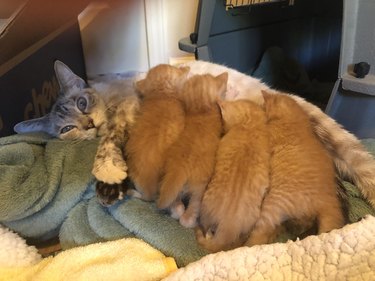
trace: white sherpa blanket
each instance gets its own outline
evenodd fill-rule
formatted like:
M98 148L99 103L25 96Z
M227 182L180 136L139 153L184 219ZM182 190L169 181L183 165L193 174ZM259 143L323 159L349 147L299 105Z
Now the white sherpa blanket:
M231 251L218 253L209 255L173 273L165 279L165 281L180 280L275 280L289 281L294 280L356 280L375 280L375 217L369 216L357 223L348 225L341 229L317 236L311 236L300 241L274 244L259 246L239 248Z

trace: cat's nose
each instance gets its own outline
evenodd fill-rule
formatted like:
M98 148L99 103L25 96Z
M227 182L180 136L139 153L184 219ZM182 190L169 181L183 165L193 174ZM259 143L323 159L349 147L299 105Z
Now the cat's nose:
M89 118L86 126L86 130L96 127L95 126L92 118Z

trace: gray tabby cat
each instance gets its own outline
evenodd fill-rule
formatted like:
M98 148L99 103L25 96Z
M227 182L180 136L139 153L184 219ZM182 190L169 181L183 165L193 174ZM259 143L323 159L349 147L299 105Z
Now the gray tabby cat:
M115 82L108 85L95 86L88 88L86 83L61 62L56 62L55 69L60 85L61 93L58 100L49 114L42 118L26 121L16 125L15 132L44 131L62 139L88 139L97 136L102 136L94 163L93 174L98 180L104 182L97 185L98 196L104 204L110 204L115 200L122 197L123 188L120 183L127 177L127 169L122 149L127 138L127 133L134 123L139 104L138 98L131 86ZM350 180L357 186L364 196L375 208L375 160L355 136L349 133L317 107L297 96L291 95L304 110L308 114L316 134L334 159L337 172L342 178ZM262 91L275 92L258 79L248 76L230 68L212 63L200 61L194 61L184 65L190 67L191 74L200 74L209 73L215 76L227 71L229 75L227 99L249 99L259 104L263 103Z
M60 93L49 114L42 117L18 123L13 129L18 133L23 133L40 131L64 140L80 140L91 139L102 136L94 162L93 173L98 181L96 192L102 204L107 205L123 196L126 188L122 181L127 177L127 168L122 150L127 139L127 133L135 121L135 117L139 106L139 99L133 87L132 79L116 80L111 83L96 83L90 86L81 78L76 75L62 62L56 61L54 66L56 75L60 88Z

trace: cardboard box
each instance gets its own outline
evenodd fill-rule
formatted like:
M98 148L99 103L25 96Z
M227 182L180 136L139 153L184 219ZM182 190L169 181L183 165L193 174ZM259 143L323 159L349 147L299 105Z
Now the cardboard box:
M22 8L18 10L16 15L12 14L13 18L9 21L0 38L0 137L13 134L13 126L20 121L38 117L48 113L58 94L59 90L58 83L54 74L53 65L55 60L60 60L67 64L78 75L85 78L85 70L80 31L77 18L78 13L84 8L88 1L76 1L75 5L69 7L71 1L64 1L64 6L53 1L37 0L28 0Z

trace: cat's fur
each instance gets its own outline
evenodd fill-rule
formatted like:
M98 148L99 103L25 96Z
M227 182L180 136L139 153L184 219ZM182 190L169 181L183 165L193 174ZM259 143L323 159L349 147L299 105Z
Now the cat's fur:
M282 223L289 220L308 221L317 219L319 233L327 232L343 226L344 222L341 206L336 191L335 173L333 161L324 146L319 141L314 133L308 116L292 98L287 96L264 93L264 105L268 121L267 125L270 137L271 152L270 173L270 188L262 203L260 216L246 244L250 246L270 242L275 238L278 229Z
M196 229L196 236L200 245L212 252L234 248L244 243L252 228L259 216L261 203L269 185L269 176L270 154L269 137L266 125L266 116L262 107L246 99L230 102L220 102L220 107L226 133L220 142L217 154L217 158L213 177L208 186L203 198L199 221L200 227Z
M353 182L359 189L364 196L375 208L375 160L356 137L344 129L331 118L314 105L295 95L291 95L308 115L316 135L333 157L337 172L340 176ZM128 101L128 111L123 115L127 120L128 125L132 124L139 103L133 96L135 90L116 82L106 89L97 91L93 89L89 91L95 91L98 100L95 105L102 104L91 108L94 118L92 117L95 128L93 135L103 135L94 164L93 175L100 180L107 183L120 183L126 176L126 166L119 145L112 140L116 139L124 141L123 132L119 137L113 138L121 131L112 132L107 130L107 122L114 122L112 118L107 119L106 108L113 104L112 112L116 112L117 105L121 104L116 97ZM184 64L190 67L191 74L204 74L208 73L215 75L225 72L229 73L227 99L231 100L245 98L263 104L262 90L277 92L270 89L258 79L252 77L225 66L203 61L195 61ZM77 118L82 115L79 110L73 109L78 114L76 118L68 111L61 112L60 117L68 118L73 117L72 121L60 123L59 119L52 117L57 114L58 107L54 106L50 113L41 119L33 119L15 126L15 131L19 133L39 131L43 131L60 138L76 138L73 134L62 136L59 132L65 126L74 124ZM55 69L60 85L61 91L60 96L66 96L74 108L76 103L74 97L71 93L77 92L84 93L83 80L77 76L61 62L56 62ZM90 134L78 134L80 139L91 138ZM111 132L113 137L106 136ZM116 102L111 102L113 96ZM110 94L112 91L119 94ZM123 106L125 111L127 106ZM132 98L128 98L129 94Z
M133 181L137 189L141 194L141 198L148 201L156 199L160 179L165 160L165 153L169 146L175 142L184 128L185 120L185 113L182 103L177 99L179 90L187 78L189 71L189 67L179 68L163 64L150 69L146 78L137 82L135 86L143 98L138 118L136 123L132 129L126 147L127 163L129 176Z
M190 197L188 205L185 211L180 218L180 222L183 226L192 227L196 225L196 220L199 213L200 205L203 194L213 172L217 147L222 133L222 124L219 109L216 102L220 98L225 94L227 83L228 74L224 73L215 77L209 74L192 76L184 85L179 96L184 105L185 111L185 127L178 139L168 150L166 156L165 172L161 184L159 197L157 202L157 206L162 209L170 207L176 200L180 202L180 197L182 193L187 193Z

